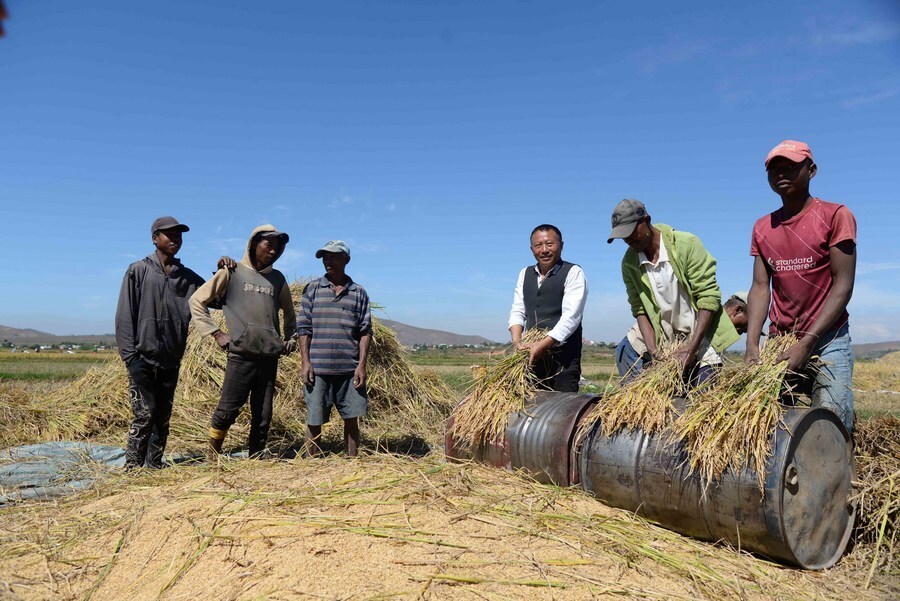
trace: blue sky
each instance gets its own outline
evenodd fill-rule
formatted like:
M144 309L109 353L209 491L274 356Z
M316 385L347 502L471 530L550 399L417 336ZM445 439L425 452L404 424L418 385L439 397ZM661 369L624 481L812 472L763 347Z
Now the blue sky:
M343 238L353 250L349 271L392 320L503 340L517 271L531 261L527 236L538 223L551 222L564 231L565 258L584 266L591 291L585 315L585 336L617 341L631 322L619 268L624 244L606 245L611 209L624 196L644 200L654 220L698 234L719 262L719 280L725 295L750 285L749 239L753 221L780 206L767 184L762 163L768 150L785 137L809 142L819 166L812 193L850 206L859 224L859 273L850 307L854 341L900 340L900 262L897 239L900 119L900 4L887 0L784 2L278 2L5 0L10 14L0 46L0 196L4 226L0 244L0 324L66 334L111 332L120 280L128 263L150 253L149 224L158 215L172 214L192 227L179 257L206 277L220 254L240 255L252 227L269 221L292 236L278 267L290 278L321 273L313 252L328 239Z

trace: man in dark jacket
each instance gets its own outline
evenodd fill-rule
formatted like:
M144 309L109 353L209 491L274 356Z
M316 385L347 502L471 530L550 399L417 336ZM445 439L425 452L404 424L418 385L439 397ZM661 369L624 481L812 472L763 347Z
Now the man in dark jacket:
M129 376L130 400L134 416L129 430L126 454L126 470L141 467L160 468L167 439L181 359L184 353L191 314L187 300L205 281L194 272L183 266L175 256L182 246L182 234L190 229L169 215L155 220L150 229L155 250L151 255L129 266L122 283L115 320L116 337L119 353L126 365Z

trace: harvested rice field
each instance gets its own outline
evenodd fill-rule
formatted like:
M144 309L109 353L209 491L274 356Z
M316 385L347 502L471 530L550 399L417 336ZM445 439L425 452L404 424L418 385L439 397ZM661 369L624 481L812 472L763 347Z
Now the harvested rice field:
M577 489L537 484L525 476L473 464L446 462L442 450L443 420L464 392L449 392L425 372L423 389L419 369L407 369L405 355L386 337L387 365L407 377L407 397L399 403L385 401L364 425L364 455L351 461L339 453L339 427L326 428L326 457L315 459L244 460L224 458L216 465L183 463L158 472L123 473L114 469L103 470L97 486L79 494L50 501L17 503L0 509L0 598L23 599L387 599L586 599L597 598L900 599L896 538L900 511L900 397L892 389L900 353L858 364L860 424L857 446L857 474L863 484L863 515L850 550L834 568L817 573L785 567L734 548L696 541L653 525L629 512L610 508ZM126 397L97 377L66 382L0 381L0 429L9 443L48 441L47 433L122 445L122 416L112 410ZM199 438L189 432L203 425L213 384L203 384L203 364L194 366L189 382L203 399L181 410L183 434L172 439L172 452L196 452ZM284 397L276 407L282 425L276 441L284 445L299 437L300 405ZM417 397L437 395L422 406L430 419L408 417ZM112 367L94 371L118 382ZM76 407L62 407L65 389ZM243 444L243 434L236 433L233 444ZM92 419L73 419L79 411Z
M608 597L682 599L710 598L789 599L840 598L852 590L856 599L890 598L899 591L895 577L877 574L865 589L867 554L855 551L832 570L821 573L794 571L730 549L697 542L649 524L627 512L609 509L578 491L538 485L515 475L479 466L445 463L437 454L418 460L383 454L348 461L337 457L289 462L224 461L220 467L176 467L157 473L114 477L97 490L74 499L51 503L21 505L5 510L0 532L0 586L6 595L24 599L99 599L271 598L587 599Z

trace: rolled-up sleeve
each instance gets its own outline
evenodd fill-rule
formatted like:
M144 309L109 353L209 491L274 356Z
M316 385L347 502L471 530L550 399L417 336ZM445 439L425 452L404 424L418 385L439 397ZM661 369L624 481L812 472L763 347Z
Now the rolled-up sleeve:
M562 302L562 310L560 318L556 325L547 334L560 344L565 343L582 322L584 309L588 293L588 285L583 270L575 264L570 270L566 278Z

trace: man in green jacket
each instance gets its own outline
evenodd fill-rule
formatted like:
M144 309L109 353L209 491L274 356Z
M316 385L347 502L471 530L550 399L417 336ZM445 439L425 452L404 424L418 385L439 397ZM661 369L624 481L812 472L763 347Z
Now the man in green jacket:
M622 274L631 308L647 350L634 365L631 373L637 373L651 362L663 342L680 344L676 353L684 367L685 376L694 384L706 381L722 363L721 353L739 338L739 334L721 305L721 292L716 279L716 261L706 250L699 238L692 234L675 230L666 224L653 224L644 204L637 200L625 199L618 204L612 214L612 230L608 240L623 239L628 246L622 261ZM617 356L636 353L626 335L617 349Z

